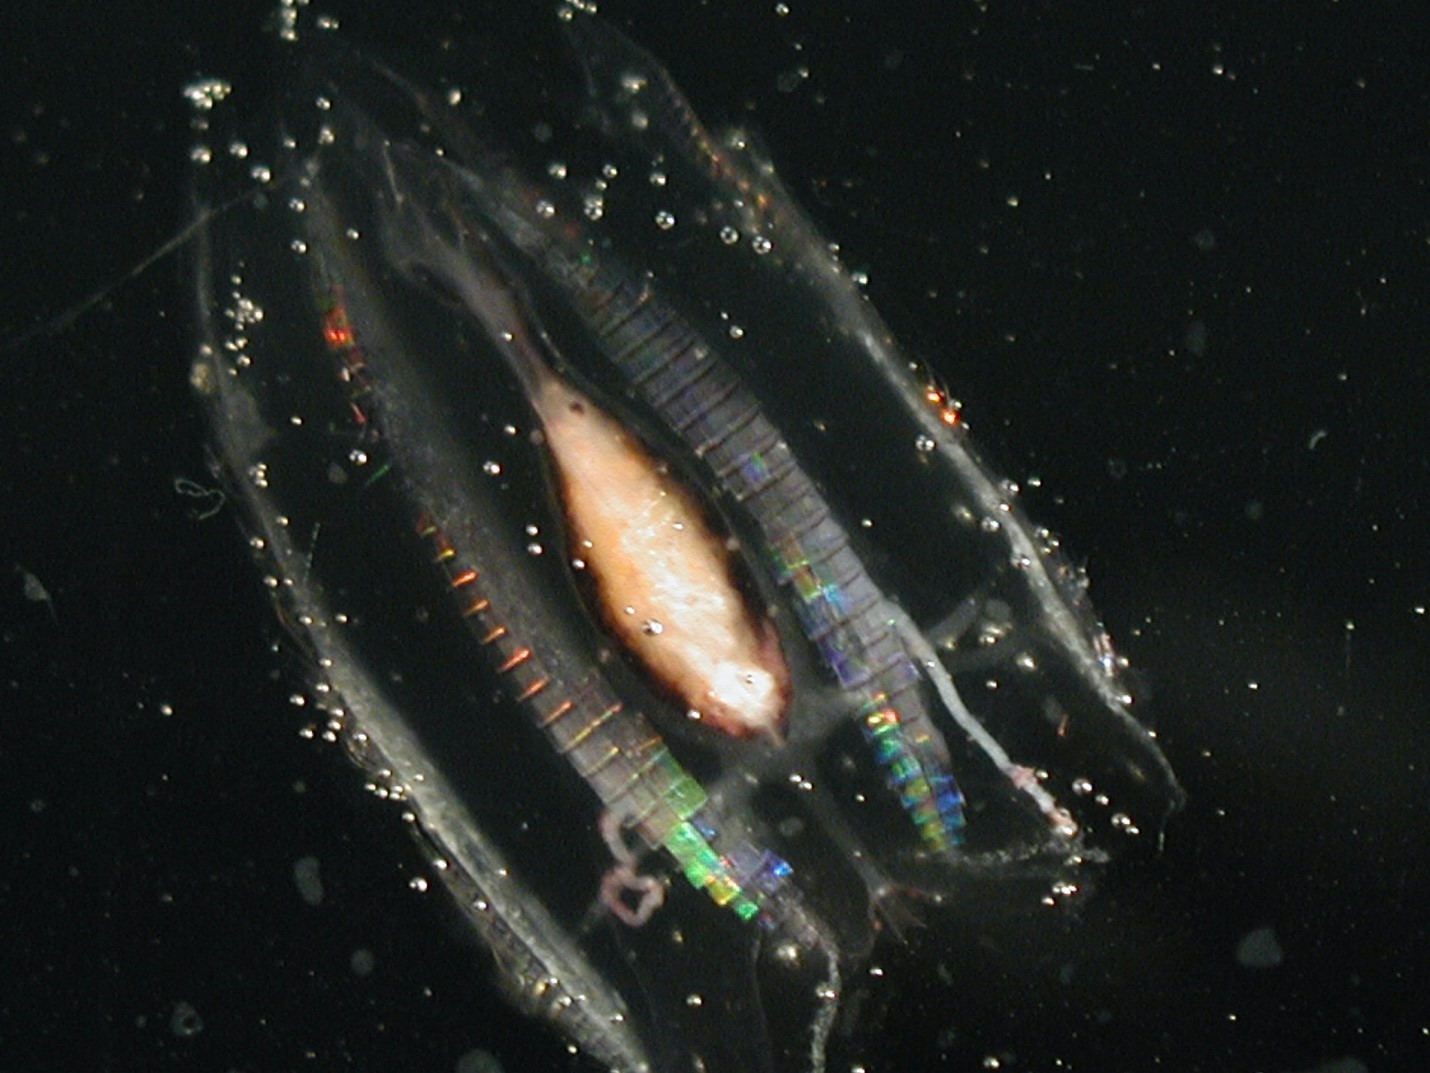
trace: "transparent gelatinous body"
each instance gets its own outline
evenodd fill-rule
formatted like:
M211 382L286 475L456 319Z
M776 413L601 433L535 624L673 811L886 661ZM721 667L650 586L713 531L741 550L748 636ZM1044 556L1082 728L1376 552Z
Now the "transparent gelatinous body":
M262 189L217 213L201 237L197 271L203 343L192 377L211 414L218 461L240 495L283 619L310 651L332 731L411 816L468 920L491 947L514 999L615 1070L821 1070L846 975L868 957L886 924L913 913L1053 904L1085 885L1085 869L1133 837L1156 837L1180 792L1154 741L1133 717L1116 660L1086 601L1085 582L971 450L954 403L918 374L766 163L738 135L712 136L653 59L593 16L569 10L534 17L520 47L401 68L311 26L290 49L291 81ZM755 640L740 666L769 667L762 718L744 730L736 689L729 720L700 712L702 657L664 664L643 649L682 627L623 601L629 553L580 500L613 466L578 466L613 444L687 512L666 528L708 532L697 568ZM224 166L200 167L200 199L214 206L234 196ZM572 414L618 432L556 426Z

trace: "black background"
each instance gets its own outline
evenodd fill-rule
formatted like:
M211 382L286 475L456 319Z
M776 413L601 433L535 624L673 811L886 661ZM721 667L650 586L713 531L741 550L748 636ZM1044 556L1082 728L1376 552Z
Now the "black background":
M1150 712L1191 798L1157 859L1114 871L1077 917L1025 922L937 921L884 959L913 984L876 1000L866 1052L869 1070L1402 1070L1430 1059L1430 944L1426 941L1430 542L1427 536L1430 216L1427 48L1399 19L1366 4L907 4L629 2L602 10L664 60L707 121L747 123L764 137L788 185L835 239L902 340L951 384L987 456L1026 486L1027 508L1087 560L1107 625L1155 690ZM143 6L9 4L1 15L4 199L0 207L0 576L0 1069L449 1070L487 1050L511 1073L584 1068L552 1037L506 1012L440 894L413 889L425 867L393 810L369 795L338 749L300 739L302 676L275 644L271 613L229 512L201 521L175 479L207 483L202 424L184 381L193 341L179 262L164 258L66 325L27 335L158 248L186 219L187 114L178 87L217 74L246 92L269 83L262 3L210 8L166 2ZM1237 943L1269 928L1283 956L1275 968L1243 965ZM319 859L326 895L316 908L301 900L292 871L308 855ZM420 4L367 15L397 35L424 32ZM373 972L354 972L354 951L371 953Z

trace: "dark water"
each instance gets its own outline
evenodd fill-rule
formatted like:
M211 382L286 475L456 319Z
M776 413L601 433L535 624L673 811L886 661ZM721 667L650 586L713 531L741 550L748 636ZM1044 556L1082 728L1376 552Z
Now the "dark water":
M1410 35L1341 4L1249 9L1232 3L1178 15L1132 6L1014 12L948 4L894 17L855 5L718 4L700 10L631 3L602 9L664 59L705 117L757 128L790 187L834 238L903 342L941 371L993 462L1029 487L1025 506L1087 561L1099 610L1152 689L1151 713L1190 798L1158 857L1115 868L1075 917L938 919L881 959L920 987L870 995L870 1070L1392 1070L1418 1068L1430 1049L1425 800L1430 740L1423 728L1430 615L1424 295L1430 276L1426 86ZM4 602L0 910L8 931L0 1006L0 1069L448 1069L480 1049L514 1073L583 1068L558 1042L505 1010L440 894L418 890L424 869L392 807L371 797L336 748L302 740L301 679L229 516L177 491L175 481L208 482L200 417L184 383L192 342L186 287L172 258L121 287L70 328L6 349L1 474ZM6 40L3 337L12 339L145 256L183 223L187 111L176 90L200 74L264 84L263 4L202 15L165 3L139 13L10 7L0 21ZM407 7L391 14L393 36L421 31L423 19Z

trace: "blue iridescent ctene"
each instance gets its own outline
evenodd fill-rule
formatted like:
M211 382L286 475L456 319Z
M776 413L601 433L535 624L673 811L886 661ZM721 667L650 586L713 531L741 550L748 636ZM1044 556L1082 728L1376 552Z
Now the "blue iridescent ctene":
M740 134L712 135L654 59L595 16L565 7L477 53L447 46L403 64L370 56L318 18L287 36L283 117L271 145L232 150L213 111L200 112L199 201L217 210L196 245L202 343L192 379L211 416L218 465L237 490L282 617L311 655L327 733L344 742L381 792L400 801L467 920L488 945L514 1000L614 1070L659 1073L820 1071L841 1017L841 984L902 914L995 904L1052 905L1084 887L1087 868L1130 839L1156 837L1181 793L1153 739L1134 717L1116 656L1087 604L1085 580L970 449L956 403L912 365L761 155ZM658 485L694 505L691 528L709 527L722 585L765 659L778 713L750 732L704 717L637 646L663 623L621 632L622 601L593 563L609 545L588 538L561 420L607 414Z

